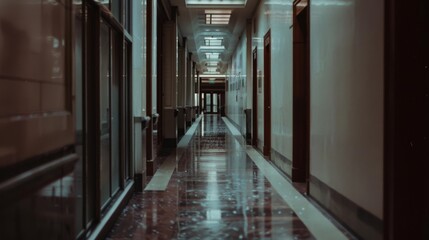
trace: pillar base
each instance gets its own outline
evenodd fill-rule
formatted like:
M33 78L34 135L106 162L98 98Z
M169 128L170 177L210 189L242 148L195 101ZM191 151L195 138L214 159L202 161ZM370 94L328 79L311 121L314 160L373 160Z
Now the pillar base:
M146 174L145 172L143 173L137 173L134 175L134 179L135 185L134 184L135 192L142 192L144 188L146 185Z
M163 146L166 148L175 148L177 145L177 138L167 138L163 140Z

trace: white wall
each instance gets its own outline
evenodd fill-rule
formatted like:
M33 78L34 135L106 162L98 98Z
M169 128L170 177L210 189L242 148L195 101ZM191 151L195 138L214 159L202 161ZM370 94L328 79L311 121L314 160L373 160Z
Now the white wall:
M310 70L311 100L310 113L311 117L310 174L353 202L381 219L382 215L383 171L383 29L384 8L383 0L311 0L310 12ZM272 48L271 90L272 114L272 148L292 161L292 138L293 56L292 0L281 1L261 0L254 15L252 41L252 50L257 47L257 70L263 82L264 70L264 56L263 37L271 29ZM230 87L227 96L228 109L227 114L237 124L245 126L239 115L243 108L243 102L235 101L235 95L244 95L244 91L237 93ZM236 62L241 53L245 53L244 40L245 33L232 58L229 80L230 85L236 81L238 72L246 73L245 68ZM258 94L258 139L263 147L263 88Z
M244 110L247 105L247 88L252 86L248 86L247 81L247 65L246 67L247 59L247 40L245 32L244 32L241 37L236 49L228 66L228 84L231 86L228 86L228 91L226 95L227 101L227 105L226 114L230 119L241 127L240 129L241 133L245 133L245 119Z
M263 146L264 135L263 112L263 96L264 56L264 51L263 40L266 33L271 29L271 89L272 133L272 148L290 160L292 160L292 128L293 124L292 119L292 94L293 87L292 82L293 78L292 65L292 60L293 38L291 27L292 23L292 0L279 1L269 0L262 0L255 14L253 24L256 31L253 35L252 44L252 50L257 46L257 70L262 80L262 89L258 93L258 139Z
M383 0L312 0L310 17L311 45L310 57L311 79L311 143L310 162L311 174L349 199L378 217L382 219L383 169L383 27Z

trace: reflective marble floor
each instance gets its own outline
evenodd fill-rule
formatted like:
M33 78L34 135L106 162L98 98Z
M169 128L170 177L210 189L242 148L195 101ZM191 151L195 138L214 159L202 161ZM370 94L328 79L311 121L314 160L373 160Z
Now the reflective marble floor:
M179 159L177 166L167 187L166 191L146 191L141 194L134 195L109 234L108 239L315 239L308 229L262 174L247 155L243 146L230 134L221 118L214 115L205 115L183 156Z

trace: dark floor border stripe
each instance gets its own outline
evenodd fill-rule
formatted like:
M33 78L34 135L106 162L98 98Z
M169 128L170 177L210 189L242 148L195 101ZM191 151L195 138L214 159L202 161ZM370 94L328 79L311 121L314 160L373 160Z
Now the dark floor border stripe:
M314 176L310 175L310 196L313 200L330 214L336 218L339 222L355 235L362 239L383 239L383 221L376 216L356 204Z

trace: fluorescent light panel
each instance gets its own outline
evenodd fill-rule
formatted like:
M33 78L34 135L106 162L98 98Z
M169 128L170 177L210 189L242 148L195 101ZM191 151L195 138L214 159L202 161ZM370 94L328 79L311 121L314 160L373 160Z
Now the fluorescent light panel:
M186 6L190 8L206 8L210 7L223 8L243 8L246 6L247 0L186 0Z
M203 78L203 77L207 78L212 77L220 78L224 78L227 76L223 74L222 75L220 74L214 74L216 75L212 74L201 74L200 77Z
M225 50L225 46L202 46L201 45L200 50Z
M216 69L218 68L214 67L207 67L207 71L210 72L216 72Z
M232 11L233 10L215 10L209 9L204 11L206 12L204 13L209 14L214 14L229 15L227 14L231 15Z
M204 53L206 54L206 58L209 59L215 59L215 60L219 59L219 57L220 53Z
M206 18L206 24L211 25L226 25L229 23L232 11L233 10L205 10Z
M221 46L223 41L220 39L205 39L205 45L208 46Z

